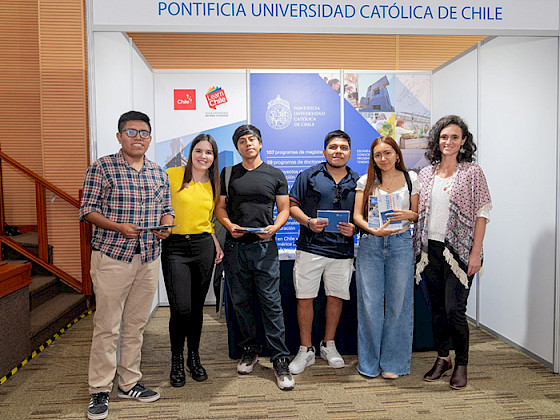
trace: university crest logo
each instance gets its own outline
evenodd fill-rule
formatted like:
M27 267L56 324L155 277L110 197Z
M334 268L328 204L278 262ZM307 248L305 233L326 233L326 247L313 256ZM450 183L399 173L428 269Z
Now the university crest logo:
M268 102L266 114L266 119L267 123L272 129L277 130L282 130L288 127L291 122L292 118L292 114L289 102L281 98L279 94L274 100Z

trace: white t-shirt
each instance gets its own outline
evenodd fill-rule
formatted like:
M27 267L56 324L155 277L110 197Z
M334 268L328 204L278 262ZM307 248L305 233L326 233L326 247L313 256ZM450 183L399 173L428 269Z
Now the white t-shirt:
M408 186L405 181L405 185L391 193L390 194L398 193L402 193L402 205L403 209L410 209L410 200L408 192ZM419 194L420 189L420 185L417 173L413 171L409 171L408 173L410 177L412 185L412 190L410 195ZM367 181L367 174L362 176L361 176L357 182L356 191L364 191ZM381 195L385 195L389 194L387 192L376 187L371 194L375 197ZM401 232L409 229L410 221L403 221L403 228Z

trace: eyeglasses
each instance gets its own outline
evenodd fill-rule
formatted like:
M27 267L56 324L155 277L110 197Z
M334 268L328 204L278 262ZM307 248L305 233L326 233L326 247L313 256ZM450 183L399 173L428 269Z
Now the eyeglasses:
M133 138L137 136L137 134L139 134L141 139L148 139L151 135L150 131L146 130L138 130L130 128L122 131L128 136L128 137Z
M341 194L342 192L342 188L338 183L335 188L335 195L333 201L334 204L340 203L342 198Z

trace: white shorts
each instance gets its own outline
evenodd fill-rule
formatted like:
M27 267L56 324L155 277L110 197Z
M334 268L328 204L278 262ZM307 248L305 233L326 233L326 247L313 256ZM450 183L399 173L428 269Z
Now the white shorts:
M317 297L321 279L323 278L325 293L328 296L332 296L346 300L350 300L349 288L353 270L353 258L341 259L330 258L302 251L297 250L293 273L294 286L296 293L296 298L301 299L308 299Z

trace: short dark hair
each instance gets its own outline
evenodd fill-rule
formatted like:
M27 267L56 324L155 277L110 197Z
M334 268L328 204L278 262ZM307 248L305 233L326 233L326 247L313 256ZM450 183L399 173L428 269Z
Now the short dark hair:
M247 135L251 135L257 137L260 143L262 144L262 138L260 130L254 126L246 124L247 125L242 125L237 128L232 136L233 142L237 150L237 144L240 137Z
M462 132L462 138L467 138L462 148L457 157L457 162L472 162L477 148L474 142L473 136L470 132L466 123L462 118L456 115L447 115L438 120L431 129L428 140L428 145L425 154L426 159L433 165L441 162L442 157L439 143L441 131L449 125L455 125L459 126Z
M351 145L351 140L349 135L343 131L341 130L336 130L329 132L326 136L324 142L324 150L326 150L328 145L333 138L342 138L346 140L347 140L349 148Z
M150 118L145 114L141 112L137 111L128 111L120 116L118 123L118 132L121 133L124 128L126 122L131 121L142 121L148 125L150 132L151 130Z

